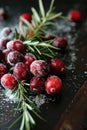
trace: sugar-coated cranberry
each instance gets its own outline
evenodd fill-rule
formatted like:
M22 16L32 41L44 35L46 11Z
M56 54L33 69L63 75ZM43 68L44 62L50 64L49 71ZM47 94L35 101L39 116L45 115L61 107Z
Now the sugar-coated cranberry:
M31 14L29 13L24 13L20 15L20 19L19 20L24 23L23 19L27 20L27 21L31 22L32 18Z
M14 75L9 73L8 74L4 74L1 78L1 85L6 88L9 89L14 89L17 85L17 81Z
M24 58L24 62L28 67L29 69L31 64L35 59L36 61L36 57L31 53L26 53L25 57Z
M22 41L20 40L12 40L8 42L7 45L7 49L14 50L18 50L16 51L23 52L24 50L24 46Z
M7 72L7 68L6 67L4 64L0 63L0 78Z
M32 62L30 66L30 72L35 76L42 76L40 77L45 76L48 74L49 68L48 64L43 60L36 60Z
M59 37L55 39L53 43L53 47L54 46L61 49L65 49L68 43L66 38L64 37Z
M41 92L45 87L45 83L43 79L44 78L38 77L33 77L30 82L30 89L36 92Z
M45 83L45 87L46 91L48 94L53 94L51 95L59 93L61 89L62 85L62 82L60 78L54 75L49 77L48 77Z
M58 74L63 74L65 70L65 65L63 61L57 58L54 58L50 60L50 67L53 73Z
M0 8L0 20L6 19L7 17L7 13L5 9L4 8Z
M13 72L17 79L20 80L25 80L27 78L29 71L28 73L28 68L27 67L24 63L21 62L17 63L14 67Z
M7 64L7 55L12 51L8 49L4 49L3 51L3 55L6 62Z
M12 31L12 29L8 27L4 27L6 28L2 28L4 29L2 30L0 35L3 37L7 37Z
M68 17L69 19L75 22L79 22L81 19L81 12L77 10L71 10L73 11L69 12Z
M17 51L12 51L8 53L7 58L7 63L11 64L9 65L14 65L18 62L22 62L24 59L24 58L23 54Z
M9 40L5 37L1 37L3 38L0 38L0 50L2 50L6 49L6 45L8 41Z

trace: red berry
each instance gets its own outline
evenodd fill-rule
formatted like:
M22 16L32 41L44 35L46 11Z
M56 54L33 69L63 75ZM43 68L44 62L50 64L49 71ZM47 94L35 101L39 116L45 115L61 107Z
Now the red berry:
M14 89L16 87L17 83L17 81L14 75L9 73L4 75L3 75L1 79L1 85L6 88L9 89Z
M12 51L8 53L7 58L7 63L11 64L9 65L14 65L18 62L22 62L24 59L23 53L22 55L20 52L16 51Z
M18 40L13 40L7 43L7 49L14 50L16 50L20 52L24 51L24 46L22 41Z
M3 28L3 30L1 31L1 35L2 37L6 37L12 32L11 28L7 27Z
M20 21L23 23L25 22L22 20L24 19L28 21L31 22L32 18L31 14L28 13L24 13L20 15ZM22 19L22 18L24 18Z
M69 19L75 22L79 22L81 19L81 12L77 10L71 10L73 11L69 12L68 17Z
M36 60L32 62L30 66L30 72L35 76L41 76L39 77L46 76L48 74L49 68L48 64L43 60Z
M43 78L39 77L33 77L30 82L30 89L36 92L40 92L45 88L45 84Z
M7 55L12 51L8 49L4 49L6 50L3 50L4 60L5 58L6 64L7 62Z
M50 67L53 73L58 74L62 74L65 70L65 65L63 61L57 58L54 58L50 60Z
M0 8L0 20L6 19L7 17L7 13L5 9L4 8Z
M51 76L47 78L45 85L46 91L48 94L52 94L52 95L60 92L62 86L62 82L60 78L56 76Z
M54 46L61 49L65 49L67 45L68 42L67 41L65 37L59 37L55 39L53 43L53 47Z
M36 61L36 57L31 53L27 53L25 56L24 62L28 67L29 69L31 64L35 59Z
M6 45L8 41L8 39L4 37L3 37L1 38L0 39L0 50L2 50L6 49Z
M45 41L50 40L52 40L56 37L53 35L47 35L44 40L47 40Z
M7 68L6 67L4 64L0 63L0 78L7 72Z
M28 69L26 65L24 63L20 62L18 63L14 66L13 72L17 79L20 80L25 80L27 78L28 74Z

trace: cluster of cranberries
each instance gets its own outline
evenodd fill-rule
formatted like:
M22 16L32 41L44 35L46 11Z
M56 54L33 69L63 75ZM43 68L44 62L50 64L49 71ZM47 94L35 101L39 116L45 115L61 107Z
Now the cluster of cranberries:
M18 82L20 81L20 82L24 80L24 81L29 83L30 85L30 89L33 91L38 92L40 92L45 89L48 94L54 94L58 93L61 89L62 85L62 81L59 77L59 75L64 73L65 69L65 65L64 65L63 61L57 58L54 58L50 59L47 63L46 61L41 59L39 61L34 54L27 52L26 53L25 47L22 40L9 40L9 36L12 32L13 31L9 28L5 28L1 31L0 40L0 73L1 85L5 88L9 89L13 89L16 87L17 87ZM53 46L60 48L65 48L67 44L67 40L63 37L59 37L61 38L55 38L54 43L53 41Z

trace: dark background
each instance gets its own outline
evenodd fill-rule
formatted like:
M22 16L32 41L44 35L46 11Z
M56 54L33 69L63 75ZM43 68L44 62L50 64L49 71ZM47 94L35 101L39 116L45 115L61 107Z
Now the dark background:
M62 11L65 16L67 16L68 12L73 9L77 9L81 11L82 15L82 19L81 24L78 24L77 29L76 27L73 33L72 31L67 33L66 35L68 38L68 34L72 36L74 32L77 36L74 42L74 45L69 45L70 47L74 46L79 51L72 50L72 54L74 52L76 56L77 59L73 64L75 68L68 70L67 68L65 77L63 79L63 86L61 94L57 96L55 101L49 101L41 106L42 116L48 121L45 123L41 121L35 117L36 119L37 124L34 128L34 130L52 130L54 129L56 124L60 118L61 115L67 107L68 104L71 100L80 87L87 78L87 51L86 53L87 49L87 26L86 22L87 18L87 0L55 0L56 13L58 11ZM8 13L8 17L6 21L0 21L0 29L1 29L6 26L11 26L11 27L15 26L18 22L19 17L21 13L30 11L30 9L33 5L38 11L38 0L0 0L0 7L4 7L7 9ZM68 48L66 52L65 56L63 56L63 60L65 61L66 65L70 64L71 60L70 59L69 49L71 48ZM14 119L11 118L9 123L8 121L5 123L0 124L0 130L7 130L7 127ZM45 9L47 10L50 2L50 0L44 0ZM18 125L14 128L11 130L18 130ZM8 113L8 117L10 113L10 108ZM73 40L72 37L71 40ZM49 98L48 96L47 98ZM54 98L53 96L52 98ZM0 104L1 106L1 102ZM69 41L70 43L70 40Z

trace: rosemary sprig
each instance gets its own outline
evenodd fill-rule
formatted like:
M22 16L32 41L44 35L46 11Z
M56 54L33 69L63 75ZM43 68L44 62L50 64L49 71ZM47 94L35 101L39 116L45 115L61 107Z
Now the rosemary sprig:
M28 90L27 92L25 85L27 84L23 81L22 81L18 83L18 87L16 89L12 90L12 94L14 94L18 101L18 105L16 110L15 108L15 116L17 111L18 112L19 110L20 114L20 115L9 127L10 130L15 124L21 120L21 124L19 130L24 130L25 127L26 130L30 130L33 125L35 125L35 122L31 114L32 113L33 113L41 119L44 119L39 115L40 113L40 111L34 103L30 100L28 94Z

